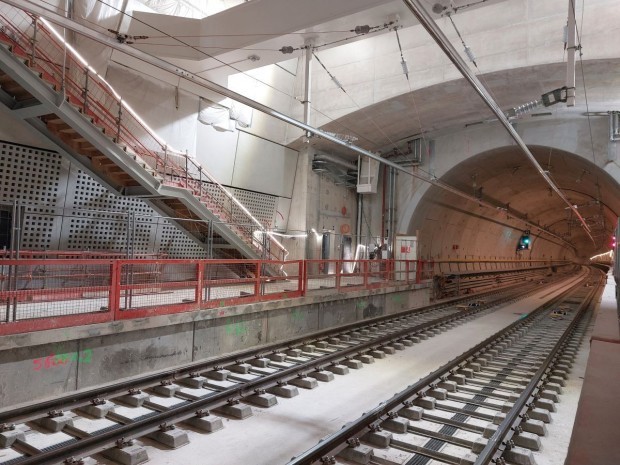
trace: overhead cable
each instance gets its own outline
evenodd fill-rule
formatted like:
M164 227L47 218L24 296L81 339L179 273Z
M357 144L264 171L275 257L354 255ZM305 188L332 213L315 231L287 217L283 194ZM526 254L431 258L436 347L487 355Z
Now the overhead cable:
M574 206L565 196L540 165L525 143L518 134L504 114L504 113L474 73L469 68L426 10L420 0L402 0L424 28L457 68L495 115L524 154L542 177L553 190L571 209L581 223L584 230L593 243L595 242L590 233L590 229L585 220Z

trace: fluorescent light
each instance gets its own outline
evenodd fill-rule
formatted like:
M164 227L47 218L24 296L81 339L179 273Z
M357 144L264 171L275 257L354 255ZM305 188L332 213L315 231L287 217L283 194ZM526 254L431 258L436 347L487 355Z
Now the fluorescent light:
M596 260L602 258L606 258L613 259L614 253L613 249L612 251L611 249L610 251L600 254L594 256L590 258L591 262L592 260Z
M286 238L305 238L309 235L307 233L293 234L285 234L274 232L256 230L255 232L254 230L254 234L258 233L276 236Z

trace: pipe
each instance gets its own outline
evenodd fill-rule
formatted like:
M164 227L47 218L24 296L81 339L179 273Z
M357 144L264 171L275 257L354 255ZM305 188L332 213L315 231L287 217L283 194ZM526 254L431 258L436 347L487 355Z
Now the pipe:
M90 39L135 58L204 88L230 98L282 121L304 130L352 151L382 163L415 178L485 207L495 210L497 206L484 201L416 171L411 171L374 153L340 139L326 132L294 119L269 107L226 88L165 61L112 39L106 35L95 31L63 16L42 7L31 0L1 0L5 3L33 14L43 17L60 26L74 31ZM510 214L527 225L537 228L572 248L574 250L575 246L559 236L520 216L515 213Z
M576 59L576 29L575 6L575 0L569 0L568 3L567 39L566 47L567 55L567 76L566 80L567 94L567 106L571 107L575 106L575 95L576 79L575 75Z
M340 166L347 169L357 171L358 168L356 164L343 160L338 157L333 156L328 154L317 154L313 157L315 161L324 161L332 163Z
M303 104L304 106L304 122L306 125L310 125L311 111L310 98L311 100L311 74L313 51L313 46L310 44L308 44L305 51L305 91ZM309 139L312 135L311 131L306 131L306 137Z
M393 169L389 169L388 172L389 179L388 190L388 208L387 231L387 235L388 259L393 258L394 234L393 230L394 224L395 195L396 172Z
M383 231L386 226L386 190L388 182L388 175L387 166L384 165L383 170L382 196L382 206L381 210L382 214L381 221L381 229L380 233L381 245L383 245L385 236L383 233Z
M356 246L360 245L362 241L362 231L363 209L363 195L358 193L357 196L357 205L356 226L356 230L357 242Z
M580 221L586 233L590 238L594 244L596 244L590 233L590 229L583 218L579 213L574 205L568 200L537 161L527 146L510 123L501 109L489 93L449 41L425 9L421 0L402 0L405 4L429 34L448 57L496 116L512 138L546 182L569 207Z

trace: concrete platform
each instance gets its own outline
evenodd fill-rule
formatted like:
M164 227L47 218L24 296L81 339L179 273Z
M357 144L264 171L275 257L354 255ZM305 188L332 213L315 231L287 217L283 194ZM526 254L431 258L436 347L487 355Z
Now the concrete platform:
M567 458L566 465L598 464L620 464L620 430L618 426L620 415L620 325L618 321L617 304L615 297L615 284L611 274L600 302L599 309L592 333L590 349L585 375Z
M33 401L54 398L67 392L80 390L159 370L182 366L197 360L206 360L220 355L274 343L378 316L389 315L428 304L430 296L429 289L416 289L412 286L401 285L380 289L350 291L343 295L330 288L303 298L289 299L158 316L6 336L0 336L0 379L4 380L0 394L0 411ZM48 370L41 368L42 360L66 354L87 352L90 356L81 361L51 366Z

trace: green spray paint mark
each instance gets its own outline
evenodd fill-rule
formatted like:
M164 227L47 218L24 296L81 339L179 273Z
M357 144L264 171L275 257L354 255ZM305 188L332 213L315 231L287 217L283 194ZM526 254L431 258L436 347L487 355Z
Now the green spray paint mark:
M92 349L87 349L81 352L63 353L57 355L53 354L46 357L33 360L33 367L35 371L40 371L43 369L47 370L59 366L63 366L70 362L77 362L81 364L91 364L93 353Z
M226 335L243 336L249 334L249 330L247 326L247 323L243 322L239 322L233 323L231 319L228 319L228 322L226 326Z
M299 321L303 320L303 316L304 317L301 311L297 308L298 309L293 310L291 314L291 316L292 320L296 322Z
M356 308L359 309L363 309L367 307L368 303L366 300L361 300L356 303Z
M404 301L404 296L401 294L391 295L391 300L396 303L403 303Z

